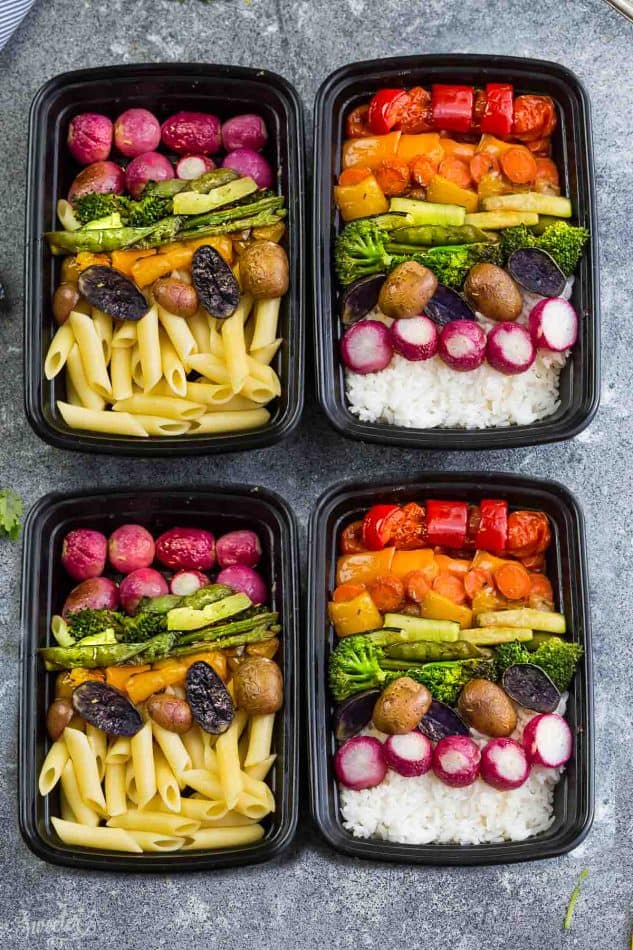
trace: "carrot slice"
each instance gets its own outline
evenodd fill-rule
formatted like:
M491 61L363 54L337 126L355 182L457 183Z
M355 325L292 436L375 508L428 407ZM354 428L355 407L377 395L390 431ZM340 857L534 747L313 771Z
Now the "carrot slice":
M466 600L466 594L464 584L459 578L447 572L442 572L433 580L433 590L438 594L448 599L454 603L460 605L464 604Z
M493 174L499 171L499 162L497 158L494 154L486 152L479 152L473 156L469 163L470 173L475 182L478 183L488 174Z
M502 154L500 159L502 170L509 180L515 184L525 184L534 180L536 176L537 167L535 158L528 149L522 146L514 146Z
M430 183L432 179L437 172L437 165L429 156L423 155L419 155L409 164L412 181L419 187L427 187Z
M554 597L552 585L545 575L537 573L530 573L529 576L530 581L529 604L537 609L552 609L554 605Z
M409 573L405 580L406 595L408 599L412 601L416 604L421 604L430 589L430 584L423 570L414 570Z
M440 163L438 171L440 176L465 189L469 188L472 182L470 171L467 162L455 156L448 156Z
M518 562L507 562L495 570L494 575L495 582L501 594L505 597L511 600L520 600L526 597L530 591L530 578L526 569Z
M346 168L339 174L338 184L341 186L346 186L359 184L361 182L371 175L371 169L364 167L358 166L356 167Z
M536 181L545 181L558 188L559 182L559 176L557 167L553 160L546 158L536 158Z
M375 177L381 189L386 196L397 196L405 194L409 188L410 180L410 175L408 163L398 158L390 158L382 161L374 171Z
M333 592L332 599L335 602L346 602L354 599L365 591L365 584L349 582L338 585Z
M400 578L390 575L384 575L376 578L369 586L369 593L374 603L378 610L384 613L397 611L404 604L405 596L405 591L404 584Z
M476 594L489 584L490 578L487 572L480 569L474 568L465 575L463 581L466 594L469 600L472 600Z

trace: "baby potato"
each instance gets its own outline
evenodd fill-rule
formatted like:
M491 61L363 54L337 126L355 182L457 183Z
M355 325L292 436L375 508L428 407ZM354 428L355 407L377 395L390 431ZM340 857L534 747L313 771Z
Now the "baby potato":
M437 279L431 270L413 261L408 261L397 266L386 278L380 291L378 303L381 311L386 315L395 319L406 318L422 314L425 307L436 291L438 283Z
M234 673L233 682L235 701L238 709L242 709L250 715L257 715L274 713L280 709L283 703L283 678L280 668L273 660L263 657L255 657L251 656L242 662Z
M188 702L176 696L163 693L159 693L150 697L147 704L147 712L151 719L164 729L181 735L189 731L193 724L192 712Z
M484 679L473 679L466 684L461 691L458 703L458 712L469 726L486 735L496 738L510 736L516 727L517 723L517 717L515 707L505 692L496 684Z
M472 307L490 319L497 321L515 321L520 314L523 304L523 299L518 285L508 273L499 266L489 263L480 263L471 268L464 283L464 295Z
M61 698L56 698L48 709L46 722L48 734L52 741L59 739L75 714L72 704L69 699Z
M249 245L240 258L240 274L243 290L251 294L255 299L276 298L282 297L288 291L289 277L288 260L284 249L279 245L271 241L255 241Z
M422 684L417 683L411 677L401 676L383 690L374 707L372 718L374 726L379 730L390 735L396 735L405 734L415 729L431 705L432 697L428 689Z
M170 313L185 318L194 317L199 307L199 301L196 291L193 286L175 278L161 278L154 283L152 290L153 297L158 304Z

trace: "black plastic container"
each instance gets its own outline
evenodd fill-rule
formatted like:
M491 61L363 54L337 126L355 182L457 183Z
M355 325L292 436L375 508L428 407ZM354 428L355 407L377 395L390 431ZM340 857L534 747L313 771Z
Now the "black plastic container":
M573 72L555 63L512 57L459 54L444 54L383 59L353 64L333 72L322 85L316 98L314 158L314 203L312 225L313 264L316 306L314 326L319 401L333 427L346 436L379 443L426 449L465 449L506 448L565 440L583 430L592 420L599 404L600 364L599 292L597 227L589 96ZM341 328L332 259L333 244L341 223L333 202L332 189L339 171L345 117L355 106L367 102L380 87L428 86L435 81L483 85L488 82L512 82L517 93L530 92L551 95L558 106L559 126L553 138L554 157L560 169L562 191L572 199L576 221L591 230L591 237L577 272L572 300L581 318L579 337L571 357L560 377L560 406L554 415L534 424L483 430L467 430L454 428L420 429L360 421L348 408L344 389L344 374L338 351Z
M105 67L61 74L41 87L31 105L29 128L25 274L25 408L30 424L41 438L59 448L100 453L146 456L182 456L237 451L270 445L291 432L299 421L304 399L304 293L305 289L304 236L304 153L302 105L294 88L283 78L266 70L219 65L169 63ZM224 120L237 113L257 111L265 120L270 135L265 153L278 173L278 186L287 203L287 234L284 240L290 263L290 288L281 305L279 330L284 342L273 363L282 383L282 395L269 407L272 417L266 426L250 431L207 436L193 436L134 438L70 430L56 408L56 400L64 397L63 373L50 383L43 375L44 357L55 330L51 307L52 296L60 278L61 258L52 257L43 233L58 228L55 203L64 196L79 169L67 151L66 136L70 119L83 111L96 111L113 118L129 107L146 107L162 121L180 108L211 112Z
M298 736L299 708L298 625L299 608L296 527L292 511L278 495L258 487L236 486L230 488L154 489L101 493L48 494L31 509L25 522L22 588L22 675L19 722L19 823L25 842L39 857L52 863L86 869L162 872L205 870L262 862L279 854L293 839L298 817ZM64 845L51 824L51 815L59 814L57 789L44 799L38 794L38 775L49 745L46 730L46 711L53 698L54 674L45 673L36 648L50 644L49 624L52 614L59 611L72 584L59 562L63 539L68 530L87 526L108 533L124 522L142 523L155 535L175 525L207 527L216 534L247 527L257 531L263 547L262 570L271 592L271 602L280 615L282 647L277 657L284 674L284 706L275 723L273 750L278 756L269 777L278 808L268 819L265 838L251 845L217 850L131 855Z
M593 705L591 639L583 516L576 500L566 488L556 482L527 479L513 475L490 473L426 473L415 480L389 484L346 484L329 489L318 502L310 524L309 602L307 623L308 639L308 719L310 734L311 805L314 821L329 843L338 850L357 857L431 865L467 865L508 863L556 856L570 851L582 841L592 825L594 801ZM543 509L551 520L553 540L548 557L547 571L553 586L558 607L565 613L572 638L584 645L585 653L571 687L566 715L574 734L573 755L555 792L555 822L548 831L522 842L468 846L446 845L413 845L357 838L343 828L339 813L337 786L333 770L333 756L336 746L331 726L332 705L327 685L327 660L336 638L327 618L328 592L334 588L339 529L359 518L372 504L443 498L476 502L485 496L506 499L511 508Z

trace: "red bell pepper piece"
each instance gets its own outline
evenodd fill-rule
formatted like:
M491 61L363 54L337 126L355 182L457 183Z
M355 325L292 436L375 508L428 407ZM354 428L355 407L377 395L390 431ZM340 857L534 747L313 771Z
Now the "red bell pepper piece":
M436 130L443 130L461 133L467 133L471 131L473 122L474 90L472 86L433 84L432 89L432 109L433 125Z
M476 538L476 548L495 554L499 554L505 551L508 537L508 506L506 501L500 500L486 499L481 501L480 508L481 519Z
M365 548L369 550L380 550L387 546L394 528L404 517L400 507L392 504L373 505L367 512L363 520L362 536Z
M426 504L427 524L427 534L429 544L458 549L463 549L466 540L468 517L468 505L464 502L456 502L433 500L428 500Z
M370 102L368 116L368 121L371 132L377 135L387 134L399 121L403 107L408 103L409 97L406 89L380 89L373 97Z
M511 135L513 122L513 85L504 83L488 83L486 87L486 104L481 123L481 132L503 139Z

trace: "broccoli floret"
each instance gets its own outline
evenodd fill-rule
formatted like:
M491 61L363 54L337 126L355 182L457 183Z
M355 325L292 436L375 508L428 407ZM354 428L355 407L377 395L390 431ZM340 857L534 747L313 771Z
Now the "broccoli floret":
M360 635L343 638L329 657L329 686L335 700L340 701L357 692L382 686L389 676L380 667L379 662L381 651ZM392 679L405 674L388 674Z
M424 254L415 258L422 264L434 272L439 282L457 291L461 290L469 270L476 264L485 262L499 264L501 260L501 250L499 245L495 243L483 243L477 244L461 245L431 248Z
M563 640L557 637L553 637L543 643L533 652L528 651L523 644L515 641L497 646L495 650L495 663L497 678L500 679L504 672L509 666L519 663L531 663L541 668L552 680L561 692L568 689L575 671L576 666L583 654L583 648L578 644Z
M347 224L336 240L334 257L337 276L343 286L349 285L361 277L385 271L390 268L393 258L387 253L385 245L388 238L387 232L383 231L369 219L360 219Z
M477 678L495 680L495 665L494 660L476 658L463 660L429 663L400 672L389 674L389 683L401 676L406 676L424 685L428 688L434 699L452 706L456 704L462 689L470 680Z
M140 613L132 617L126 617L124 620L123 629L117 639L126 642L136 643L143 642L166 631L167 627L167 614L149 613Z
M105 609L83 609L70 614L67 620L68 631L75 641L90 636L100 634L109 629L113 629L118 640L123 630L127 618L119 612Z
M504 229L501 233L501 245L505 262L514 251L522 248L535 246L537 239L536 235L525 225L518 226Z
M538 238L537 246L551 254L559 266L568 277L573 273L580 259L585 244L589 237L589 231L584 228L571 225L563 221L552 224L545 228L542 235Z
M76 217L83 224L106 217L114 213L121 213L123 218L125 209L126 199L121 196L111 193L104 194L95 192L73 198L73 209Z
M127 209L127 224L131 227L144 227L152 225L170 214L173 208L173 201L168 198L163 198L156 196L149 195L138 200L129 202Z

